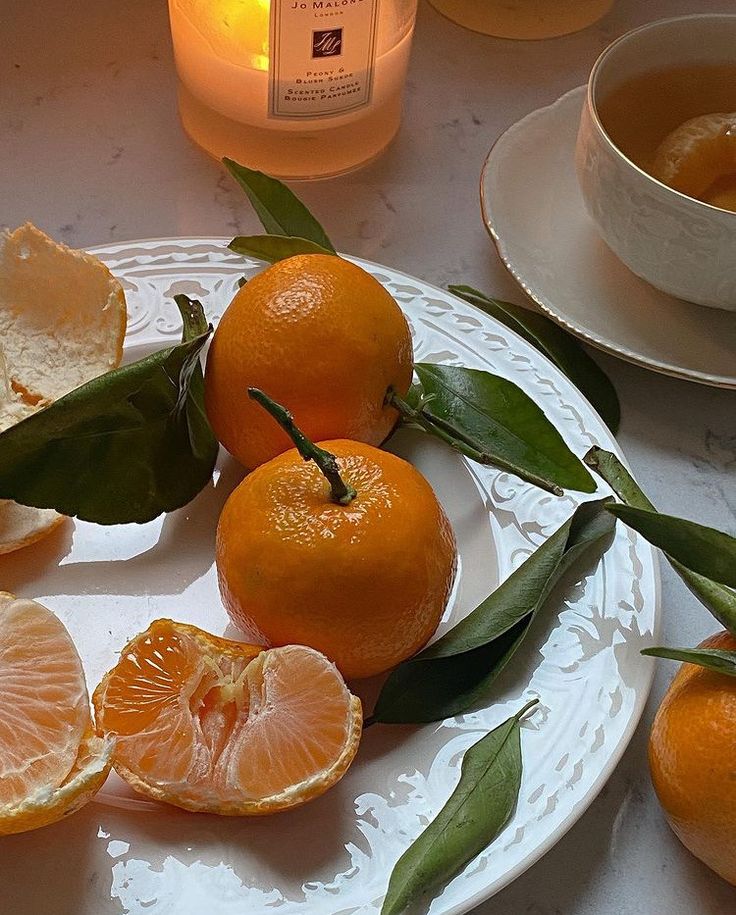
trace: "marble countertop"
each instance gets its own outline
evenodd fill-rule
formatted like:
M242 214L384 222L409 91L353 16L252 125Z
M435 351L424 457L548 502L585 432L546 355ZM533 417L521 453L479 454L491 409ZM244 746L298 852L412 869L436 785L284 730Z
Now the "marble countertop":
M143 236L248 234L258 229L254 216L223 169L190 144L179 127L165 0L60 4L45 0L24 4L5 2L0 78L0 222L11 227L28 219L75 248ZM586 32L553 41L523 44L496 40L461 30L421 3L408 85L404 126L388 153L367 168L344 178L299 186L299 193L325 223L339 249L399 268L439 285L462 281L519 303L523 296L498 260L481 223L478 201L478 171L491 144L509 123L583 82L599 51L615 37L646 20L695 11L733 11L732 1L618 0L611 14ZM585 815L538 864L478 910L479 915L665 915L724 915L736 911L736 890L717 878L681 847L664 822L649 781L645 747L653 714L675 667L662 661L640 727L612 778ZM596 356L618 388L624 414L619 439L642 486L660 507L736 533L736 394L659 376L601 354ZM109 873L82 877L83 863L70 857L75 827L69 823L69 844L57 843L42 864L43 880L28 884L27 863L12 855L0 858L0 910L18 915L78 915L78 909L44 907L40 885L62 887L75 873L101 905L109 896ZM693 644L718 627L667 567L663 567L664 643Z

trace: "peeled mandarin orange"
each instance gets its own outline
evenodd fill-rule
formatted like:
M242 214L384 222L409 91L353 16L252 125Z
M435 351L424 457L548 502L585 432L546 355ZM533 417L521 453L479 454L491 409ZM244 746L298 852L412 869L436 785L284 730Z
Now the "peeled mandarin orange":
M397 303L375 278L359 267L338 256L300 255L278 262L247 282L236 294L216 329L207 358L205 389L207 413L214 432L226 449L248 469L253 469L291 447L290 439L258 406L247 399L248 386L260 387L298 416L301 427L311 439L350 438L378 446L389 434L399 418L395 409L384 403L389 386L404 395L411 384L413 355L409 327Z
M670 826L686 848L724 879L736 885L736 779L733 774L736 755L736 679L686 662L679 669L656 714L649 741L649 758L653 784ZM736 638L724 631L705 640L700 647L736 650Z
M692 118L673 130L662 142L656 152L652 168L652 175L671 187L687 195L724 208L731 208L736 194L736 113L725 114L717 113Z
M0 708L0 834L22 832L52 823L82 806L98 791L109 773L112 744L95 735L81 662L67 630L53 613L34 601L18 599L4 592L0 594Z
M335 666L315 650L296 645L270 650L217 637L192 626L161 618L125 646L118 664L107 674L93 695L99 726L116 740L113 767L134 789L157 800L190 810L230 815L261 815L296 806L323 793L343 776L354 758L361 734L362 716L360 701L349 692Z
M345 677L365 677L384 672L417 652L433 634L445 609L456 567L455 541L451 526L429 483L412 465L392 454L355 441L333 440L317 445L335 456L344 481L358 493L346 506L332 501L329 484L315 463L306 463L296 450L287 451L247 476L228 498L218 525L215 553L222 600L234 623L251 637L275 645L302 643L318 649L335 662Z

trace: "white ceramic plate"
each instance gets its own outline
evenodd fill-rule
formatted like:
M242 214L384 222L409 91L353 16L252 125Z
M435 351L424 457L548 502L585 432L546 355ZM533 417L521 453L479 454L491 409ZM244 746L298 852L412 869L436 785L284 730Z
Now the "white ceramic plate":
M28 887L58 859L73 858L81 875L62 904L57 884L47 910L96 915L122 911L134 915L236 915L275 912L329 915L378 912L393 863L447 799L458 778L462 752L532 696L540 696L540 707L523 730L524 776L517 812L498 840L464 870L432 905L432 913L464 913L520 874L558 840L587 807L611 773L637 723L650 686L652 663L638 654L658 629L658 580L652 549L634 534L620 528L601 565L581 569L560 594L560 613L539 623L485 709L422 728L376 726L367 731L352 770L331 792L298 810L252 821L181 813L136 796L114 775L92 805L64 824L22 837L13 878ZM116 652L155 617L168 616L232 636L219 598L213 566L214 531L221 505L241 475L233 461L223 456L213 484L184 509L149 524L107 528L72 522L40 546L0 560L1 587L42 600L64 619L79 647L91 687L116 660ZM498 472L469 463L435 442L405 433L394 446L427 473L455 526L461 558L459 582L442 630L469 611L568 517L580 499L573 493L558 499ZM362 262L397 298L412 323L417 358L490 370L513 380L538 402L580 456L594 443L618 450L604 424L576 390L546 359L497 322L443 291L395 271ZM226 239L192 238L132 242L94 249L124 283L131 312L125 354L131 360L178 338L181 324L170 296L180 291L203 299L210 319L216 321L235 291L238 278L262 268L226 250ZM369 701L377 686L368 682L359 689Z
M585 87L579 87L561 97L553 105L533 112L509 128L494 145L486 159L481 180L481 199L484 221L506 266L525 291L547 314L568 330L601 349L655 371L708 384L736 388L736 313L698 306L664 294L631 273L606 246L586 212L575 174L574 152Z

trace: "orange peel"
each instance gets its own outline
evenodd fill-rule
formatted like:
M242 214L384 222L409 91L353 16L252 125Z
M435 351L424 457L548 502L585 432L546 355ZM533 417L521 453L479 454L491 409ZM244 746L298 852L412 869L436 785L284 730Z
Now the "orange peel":
M127 319L125 298L122 286L98 258L57 243L28 222L14 231L0 233L0 419L0 433L36 413L53 401L93 378L118 366L121 360ZM34 543L49 534L63 522L64 517L52 510L21 506L9 500L0 500L0 554L12 552Z

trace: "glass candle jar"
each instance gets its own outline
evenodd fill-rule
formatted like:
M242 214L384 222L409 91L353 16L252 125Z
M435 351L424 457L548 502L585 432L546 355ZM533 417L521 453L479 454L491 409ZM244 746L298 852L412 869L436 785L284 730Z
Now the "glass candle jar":
M184 128L194 141L217 158L224 156L279 177L296 179L335 175L360 166L380 154L394 137L400 122L401 102L418 0L169 0L170 19L179 83L179 109Z
M430 0L433 6L446 17L469 29L497 37L516 39L542 39L560 36L581 30L594 23L609 11L615 0Z

